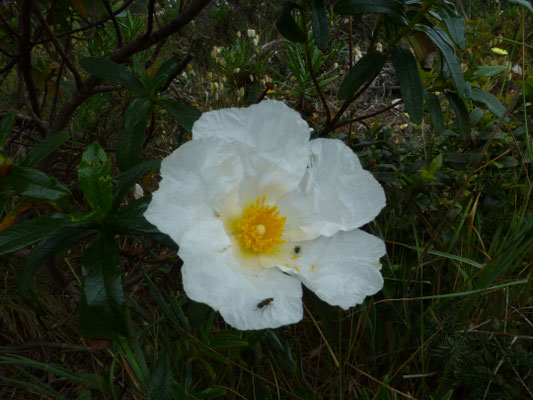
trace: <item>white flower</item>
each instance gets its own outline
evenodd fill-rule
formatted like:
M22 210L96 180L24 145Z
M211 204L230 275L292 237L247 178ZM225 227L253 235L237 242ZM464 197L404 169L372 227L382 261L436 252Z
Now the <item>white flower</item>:
M247 32L247 36L250 38L254 38L256 35L256 33L254 29L248 29Z
M179 255L184 262L182 273L185 291L191 299L204 303L219 311L227 323L241 330L272 328L300 321L303 315L301 282L325 302L348 309L381 289L383 285L379 260L385 253L384 243L379 239L357 228L373 220L386 203L383 189L368 171L363 170L357 157L342 141L335 139L316 139L309 141L310 129L301 116L281 102L268 100L244 109L231 108L204 113L194 125L192 139L163 160L161 168L162 180L145 214L146 219L180 245Z

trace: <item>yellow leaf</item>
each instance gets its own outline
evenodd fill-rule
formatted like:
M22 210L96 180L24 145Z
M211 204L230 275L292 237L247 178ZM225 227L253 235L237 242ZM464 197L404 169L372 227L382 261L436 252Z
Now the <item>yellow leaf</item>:
M83 19L86 20L88 19L88 13L85 7L84 2L83 0L72 0L72 2L80 14Z

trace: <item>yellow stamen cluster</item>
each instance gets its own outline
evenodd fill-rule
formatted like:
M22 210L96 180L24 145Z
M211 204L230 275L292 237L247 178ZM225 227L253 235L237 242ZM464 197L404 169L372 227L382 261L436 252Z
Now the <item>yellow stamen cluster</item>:
M264 195L261 201L259 197L254 204L244 210L242 218L237 225L239 232L237 235L243 242L246 249L250 249L257 253L270 254L277 245L286 242L281 239L286 218L280 216L277 205L273 207L265 204L266 197Z

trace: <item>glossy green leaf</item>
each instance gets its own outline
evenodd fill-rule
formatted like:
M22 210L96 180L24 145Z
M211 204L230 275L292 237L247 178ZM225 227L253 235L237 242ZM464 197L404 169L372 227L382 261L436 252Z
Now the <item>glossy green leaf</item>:
M147 173L151 171L159 169L161 165L161 160L151 160L138 165L117 176L115 180L116 180L115 190L113 204L113 209L116 210L119 206L123 198L131 189L140 178Z
M158 90L161 89L165 89L165 88L169 82L169 80L174 78L182 65L183 61L178 59L174 56L172 56L163 63L158 69L154 75L152 79L154 84L154 89Z
M424 91L424 97L430 113L432 124L435 130L438 134L442 134L444 127L444 116L440 104L439 98L435 95L427 91Z
M0 147L3 145L8 136L10 132L16 115L19 111L15 110L10 112L3 116L0 120Z
M461 50L466 50L465 33L465 22L464 18L456 13L454 6L448 3L442 3L438 9L439 14L442 18L448 32L450 36L454 43L458 45Z
M113 339L118 334L127 335L127 329L124 296L121 273L120 258L112 232L101 232L89 245L82 257L82 294L80 304L80 327L84 336L90 339Z
M509 3L518 5L527 9L531 12L533 13L533 7L530 1L526 0L509 0Z
M393 46L391 50L392 59L395 71L400 84L401 91L406 110L414 123L419 124L422 122L423 112L423 88L418 69L416 58L408 48L400 46Z
M145 124L150 111L151 106L151 102L148 98L144 97L140 97L133 100L129 105L125 112L124 121L124 128L127 130L133 129L133 127L141 123Z
M461 98L455 93L451 92L446 92L445 94L456 115L457 124L459 131L464 138L469 134L470 130L470 120L468 111L465 104Z
M67 141L70 136L69 131L61 131L49 136L38 144L32 149L21 163L21 166L33 167L45 159L64 143Z
M347 99L356 93L357 90L366 82L381 71L386 61L387 57L381 52L374 50L365 55L352 67L342 82L339 89L338 96L339 99Z
M192 127L195 121L199 119L202 113L195 108L181 102L163 100L159 102L159 105L169 112L180 125L188 131L192 133Z
M31 168L11 165L7 176L0 178L0 188L5 189L12 190L20 195L37 199L44 200L58 201L71 195L70 190L54 178L38 170Z
M338 14L345 15L376 14L387 14L399 23L405 23L405 6L403 2L399 0L339 0L334 6L333 11Z
M472 87L470 97L473 101L481 103L486 105L489 110L495 115L500 118L502 118L505 112L505 107L500 101L497 97L476 87Z
M135 236L148 236L156 240L166 246L172 249L178 249L177 244L167 235L162 233L153 225L146 220L144 216L144 213L151 199L147 196L137 200L122 208L115 214L110 217L108 221L109 225L114 232L124 234Z
M84 152L82 156L82 160L78 168L78 178L86 200L92 209L104 212L111 210L113 198L113 185L111 177L111 168L110 163L105 152L97 142L93 142Z
M116 157L117 165L121 171L126 171L138 165L142 160L142 155L143 145L145 138L145 121L142 122L128 130L125 127L121 132L118 139Z
M48 214L12 225L4 230L0 232L0 255L13 252L33 244L50 235L68 225L72 222L70 217L64 214L53 213L55 214Z
M290 41L295 42L304 42L307 38L307 34L303 31L295 20L291 13L293 9L298 9L301 7L299 5L291 1L286 1L281 12L276 21L276 27L280 34Z
M457 91L461 97L466 97L466 86L460 64L453 48L448 43L450 41L445 32L432 29L426 29L425 32L435 45L440 51L443 59L449 71L451 79Z
M173 373L168 355L164 354L159 359L151 375L147 393L147 400L171 400L174 398L172 393L173 377Z
M68 247L88 236L96 232L94 223L87 221L79 223L73 223L49 235L35 246L26 258L20 275L19 286L20 294L24 297L28 297L32 291L32 286L39 269L47 259L63 249Z
M88 57L80 60L79 62L82 67L94 76L112 83L119 84L140 94L143 95L147 94L147 90L132 72L124 66L104 58L96 57Z
M155 234L159 233L158 229L144 218L144 213L150 201L150 197L143 197L131 203L127 206L122 208L114 215L109 220L110 225L114 231L133 235L146 234Z
M314 38L317 45L319 49L324 51L327 48L329 35L329 24L326 13L325 0L311 0L311 19Z

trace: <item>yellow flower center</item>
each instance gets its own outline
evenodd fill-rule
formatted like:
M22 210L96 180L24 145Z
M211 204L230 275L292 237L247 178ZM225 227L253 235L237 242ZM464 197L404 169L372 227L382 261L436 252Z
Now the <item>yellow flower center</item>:
M281 239L286 218L280 216L277 205L273 207L265 204L265 195L261 200L258 198L255 203L244 210L242 219L236 224L239 232L237 235L242 241L246 249L250 249L257 253L267 254L272 252L277 245L286 242Z

